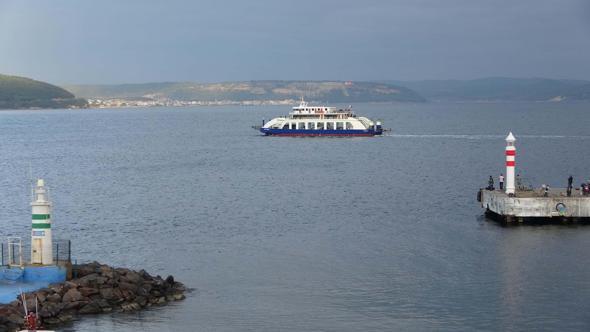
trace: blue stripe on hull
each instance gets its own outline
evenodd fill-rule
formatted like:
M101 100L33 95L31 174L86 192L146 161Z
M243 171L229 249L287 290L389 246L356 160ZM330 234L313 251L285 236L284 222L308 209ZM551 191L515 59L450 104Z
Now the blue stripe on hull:
M261 128L259 131L266 135L287 136L373 136L382 134L382 130L374 131L376 130L323 130L287 129L283 129Z

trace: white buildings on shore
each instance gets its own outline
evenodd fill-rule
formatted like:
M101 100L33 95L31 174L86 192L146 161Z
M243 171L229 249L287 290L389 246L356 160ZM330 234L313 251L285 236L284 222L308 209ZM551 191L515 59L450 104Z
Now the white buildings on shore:
M247 106L270 105L292 105L297 102L291 99L279 100L248 100L242 101L226 100L200 101L194 100L190 101L167 99L135 98L120 98L104 99L92 98L87 100L90 108L113 108L136 107L179 107L202 106L214 106L237 105Z

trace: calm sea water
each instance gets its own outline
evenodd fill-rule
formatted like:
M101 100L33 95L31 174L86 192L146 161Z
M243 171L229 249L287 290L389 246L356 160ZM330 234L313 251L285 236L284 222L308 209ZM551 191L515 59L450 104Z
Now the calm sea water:
M383 120L394 132L382 138L284 138L262 137L249 126L289 111L287 107L238 107L56 111L0 111L0 209L1 237L28 234L30 219L29 169L49 184L54 205L54 230L56 237L72 239L75 257L80 261L96 260L114 265L147 270L155 274L172 274L194 290L183 302L138 313L86 317L65 329L73 331L404 331L541 330L588 330L590 326L590 226L533 226L505 228L485 219L475 199L477 189L486 185L486 178L504 171L504 138L510 129L517 135L519 173L535 185L564 186L570 173L578 184L590 176L590 104L531 103L505 104L365 104L355 105L358 113Z

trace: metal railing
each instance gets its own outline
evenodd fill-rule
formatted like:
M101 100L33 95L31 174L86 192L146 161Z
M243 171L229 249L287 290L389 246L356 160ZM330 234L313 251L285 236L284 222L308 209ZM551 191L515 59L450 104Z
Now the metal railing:
M31 259L31 248L30 241L22 241L18 238L11 238L6 242L0 244L0 266L6 266L10 265L15 266L21 266L30 263ZM71 240L53 240L53 258L55 263L64 262L71 262Z
M57 262L71 262L71 241L69 240L58 240L53 243L53 251L54 261Z

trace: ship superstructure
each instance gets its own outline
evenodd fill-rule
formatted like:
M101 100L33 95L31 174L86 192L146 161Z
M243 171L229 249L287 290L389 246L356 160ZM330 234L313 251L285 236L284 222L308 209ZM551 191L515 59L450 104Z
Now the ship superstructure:
M384 132L380 121L373 121L365 117L358 116L353 113L351 107L340 109L335 107L319 106L309 106L306 102L302 100L299 106L293 107L288 116L278 117L271 120L260 127L260 131L265 135L288 136L371 136L380 135Z

